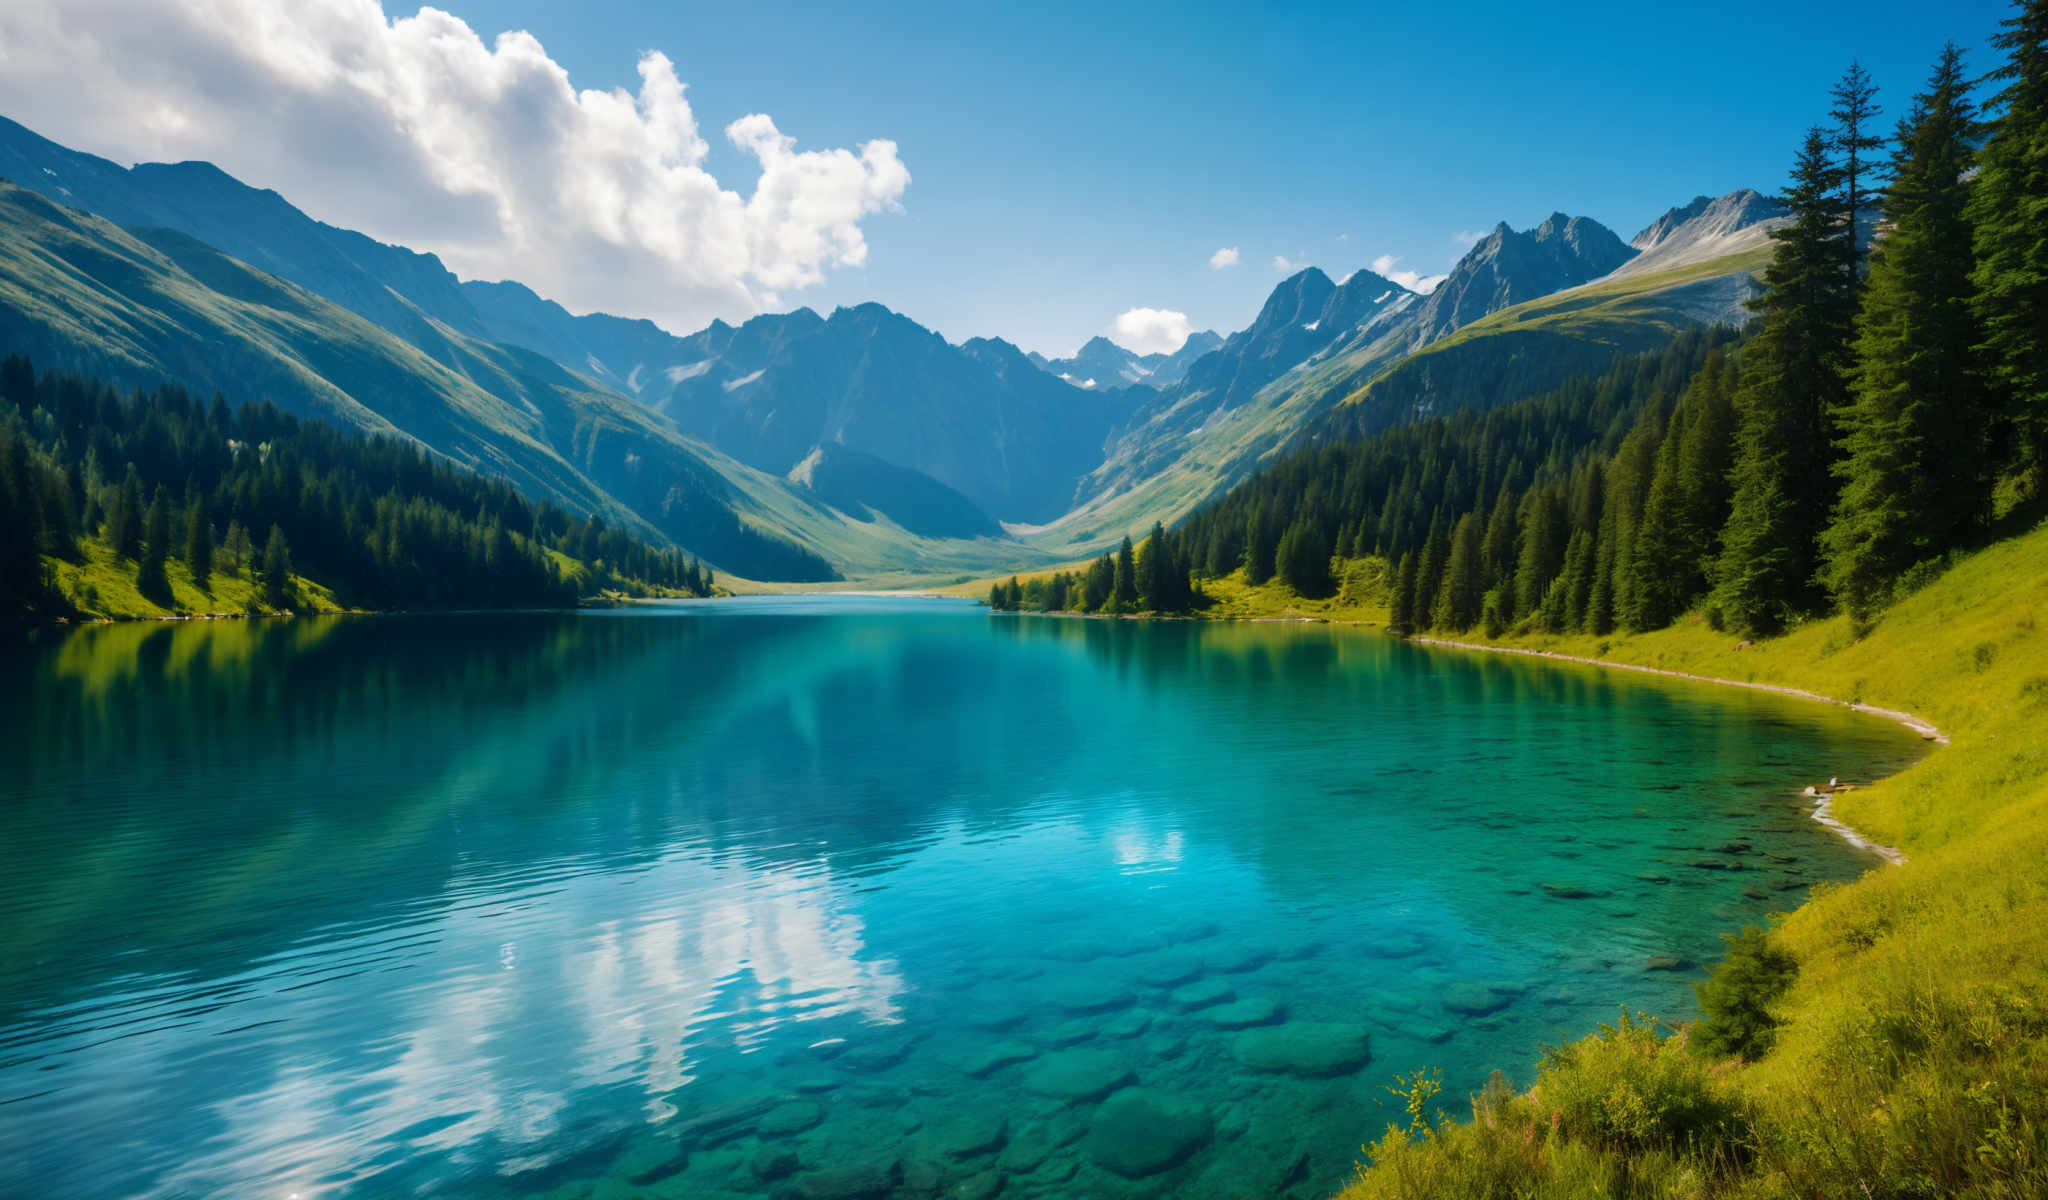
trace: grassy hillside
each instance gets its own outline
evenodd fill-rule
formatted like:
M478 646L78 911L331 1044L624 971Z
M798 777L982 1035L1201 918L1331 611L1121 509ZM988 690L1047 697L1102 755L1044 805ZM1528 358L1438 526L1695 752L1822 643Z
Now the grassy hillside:
M135 564L118 560L102 538L81 539L81 561L46 558L58 589L83 620L157 619L175 616L217 614L264 615L282 611L261 603L252 570L213 574L204 590L196 586L185 563L174 558L165 563L165 573L171 588L171 602L163 605L143 595L137 586ZM295 611L334 612L342 608L328 587L294 573Z
M1866 637L1855 637L1846 616L1809 622L1774 640L1747 644L1691 616L1662 631L1631 635L1503 638L1498 644L1737 680L1781 684L1917 714L1953 739L1902 775L1836 797L1835 814L1871 838L1903 848L1908 863L1817 894L1774 926L1769 944L1791 955L1798 971L1788 990L1762 1005L1776 1025L1774 1047L1751 1063L1716 1059L1661 1031L1615 1027L1548 1059L1531 1092L1499 1090L1477 1098L1474 1121L1440 1121L1426 1098L1417 1128L1381 1140L1347 1198L1593 1197L2036 1196L2048 1194L2048 933L2048 697L2048 524L1975 553L1882 614ZM1243 613L1285 614L1295 602L1271 585L1238 596Z
M1328 420L1332 430L1349 439L1364 437L1418 416L1467 408L1491 408L1559 386L1573 376L1597 374L1618 356L1659 348L1686 328L1741 324L1747 315L1740 304L1753 292L1753 278L1769 262L1770 248L1763 248L1672 269L1598 281L1498 311L1389 366L1349 393Z

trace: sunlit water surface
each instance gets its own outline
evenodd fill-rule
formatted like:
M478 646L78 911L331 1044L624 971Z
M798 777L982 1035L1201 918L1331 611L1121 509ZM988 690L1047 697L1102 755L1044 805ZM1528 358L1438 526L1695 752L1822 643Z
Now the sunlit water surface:
M1581 1035L1623 1005L1682 1017L1718 936L1871 864L1806 817L1798 786L1829 774L1867 778L1909 763L1920 743L1884 722L1772 696L1413 646L1331 627L1000 618L955 602L806 598L670 605L619 612L198 623L84 629L0 654L0 1194L98 1198L168 1196L1215 1196L1327 1194L1392 1115L1383 1088L1397 1072L1437 1065L1455 1096L1497 1065L1526 1080L1539 1045Z

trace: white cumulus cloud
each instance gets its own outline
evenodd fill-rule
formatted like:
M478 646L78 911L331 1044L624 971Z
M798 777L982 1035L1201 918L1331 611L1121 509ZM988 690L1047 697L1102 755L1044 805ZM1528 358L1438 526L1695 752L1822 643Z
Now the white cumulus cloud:
M894 142L877 138L850 149L803 150L764 113L740 117L722 132L759 170L750 190L719 181L704 166L710 150L671 59L653 50L640 56L638 91L578 89L531 34L508 31L487 43L461 19L430 7L393 19L373 0L14 0L0 7L0 110L57 141L125 161L207 159L255 186L273 188L317 218L440 255L462 277L518 279L570 308L649 316L682 330L717 316L742 318L867 257L862 219L897 206L911 179Z
M1116 317L1107 332L1111 340L1137 354L1172 353L1180 349L1192 332L1189 318L1183 312L1144 307L1129 309Z
M1272 266L1276 271L1291 274L1307 267L1306 254L1295 257L1291 257L1284 255L1275 255L1272 260Z
M1389 254L1383 254L1374 260L1371 266L1373 272L1413 292L1427 295L1445 280L1445 275L1426 276L1416 271L1397 269L1401 259Z
M1212 270L1220 270L1237 266L1240 260L1239 247L1232 246L1218 249L1209 257L1208 264Z

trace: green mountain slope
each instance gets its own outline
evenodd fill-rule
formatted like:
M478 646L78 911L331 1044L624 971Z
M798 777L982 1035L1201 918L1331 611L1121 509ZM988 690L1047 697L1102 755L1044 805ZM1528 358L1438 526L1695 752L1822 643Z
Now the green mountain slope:
M801 579L827 578L834 572L827 561L779 536L728 479L736 464L711 465L705 452L652 414L539 356L445 330L446 363L359 317L184 235L161 230L130 232L12 185L0 184L0 344L45 364L135 387L167 379L200 390L271 399L283 407L361 431L408 438L475 470L581 513L597 512L742 574Z
M1739 253L1649 273L1623 273L1497 311L1416 352L1393 362L1347 396L1319 433L1355 439L1419 416L1465 408L1486 409L1553 388L1571 377L1598 371L1620 355L1650 350L1668 343L1681 330L1721 324L1740 325L1747 316L1741 305L1758 289L1754 278L1769 261L1770 249L1766 244Z
M1157 519L1172 524L1305 440L1359 438L1431 413L1488 408L1549 390L1570 377L1599 372L1619 356L1666 346L1680 330L1740 322L1769 249L1761 248L1639 275L1625 271L1499 310L1415 351L1416 327L1399 317L1356 338L1310 355L1232 406L1210 411L1177 458L1093 498L1059 521L1027 533L1025 539L1059 560L1092 555Z

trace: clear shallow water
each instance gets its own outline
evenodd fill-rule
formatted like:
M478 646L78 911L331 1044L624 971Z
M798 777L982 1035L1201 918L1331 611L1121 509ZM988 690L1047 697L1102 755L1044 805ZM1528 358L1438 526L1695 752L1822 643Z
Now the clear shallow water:
M965 603L812 599L686 604L614 613L195 623L85 629L0 656L0 1194L62 1196L383 1196L1320 1195L1334 1189L1391 1115L1381 1089L1397 1071L1440 1065L1454 1095L1629 1006L1685 1016L1695 970L1647 970L1657 958L1709 962L1722 933L1869 866L1807 817L1795 791L1816 777L1873 777L1911 762L1921 743L1889 723L1779 697L1421 647L1330 627L994 618Z

